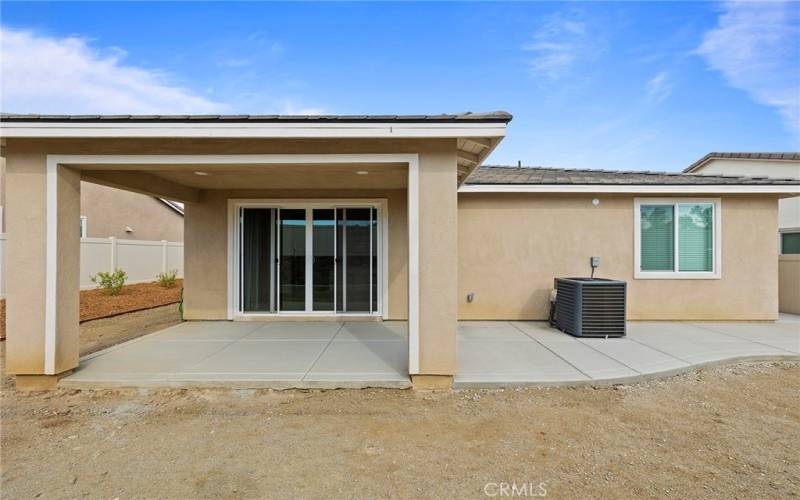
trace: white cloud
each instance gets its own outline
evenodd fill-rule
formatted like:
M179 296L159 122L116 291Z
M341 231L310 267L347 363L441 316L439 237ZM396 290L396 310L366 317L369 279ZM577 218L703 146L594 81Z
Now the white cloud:
M560 13L556 13L548 18L544 24L533 34L533 40L523 46L523 50L531 52L533 56L529 61L530 71L536 75L543 75L552 80L556 80L568 74L573 67L579 63L593 60L604 48L596 33L590 33L586 23L566 16Z
M124 64L125 51L113 48L102 51L91 47L86 39L77 37L58 38L45 36L28 31L0 27L0 106L4 112L37 113L162 114L219 113L228 110L226 106L173 83L164 72Z
M776 108L790 128L800 137L800 5L792 2L730 2L725 4L717 26L705 34L703 41L695 51L706 59L710 67L720 72L731 86L745 91L757 102Z
M669 80L667 71L662 71L650 80L647 82L647 88L648 100L652 103L657 104L668 98L672 92L672 85Z

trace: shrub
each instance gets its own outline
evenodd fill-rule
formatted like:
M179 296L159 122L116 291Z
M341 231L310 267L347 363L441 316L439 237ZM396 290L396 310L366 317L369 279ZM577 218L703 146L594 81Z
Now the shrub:
M124 284L127 279L127 274L122 269L118 269L113 272L100 272L91 277L91 281L97 284L99 288L104 290L111 295L117 295L122 291Z
M157 281L162 287L167 288L171 288L176 285L177 277L177 270L170 270L170 271L159 273L157 276Z

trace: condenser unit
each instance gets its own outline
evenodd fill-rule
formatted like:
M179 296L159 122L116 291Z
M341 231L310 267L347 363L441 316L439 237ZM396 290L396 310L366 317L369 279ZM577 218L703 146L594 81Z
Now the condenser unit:
M626 282L599 278L556 278L555 323L558 329L577 337L621 337L626 335Z

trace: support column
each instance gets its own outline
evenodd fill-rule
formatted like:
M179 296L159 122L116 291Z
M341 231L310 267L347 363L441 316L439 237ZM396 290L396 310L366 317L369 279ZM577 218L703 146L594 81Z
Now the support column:
M457 368L456 338L457 330L457 292L458 251L457 228L457 165L455 141L442 141L419 153L418 225L419 237L418 255L419 263L419 302L418 306L419 328L419 364L417 373L411 373L414 386L418 388L443 388L450 387Z
M7 215L7 372L17 375L17 387L30 389L54 387L57 378L77 366L79 353L80 173L70 168L49 164L45 154L15 154L8 154L6 179Z

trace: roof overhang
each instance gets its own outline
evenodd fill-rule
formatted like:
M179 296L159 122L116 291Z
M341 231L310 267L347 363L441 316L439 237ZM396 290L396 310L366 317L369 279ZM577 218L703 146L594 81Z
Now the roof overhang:
M71 122L2 121L0 125L0 136L7 138L217 138L503 138L508 124L500 122L466 122L460 121L436 123L374 122L348 123L331 123L309 122L302 123L266 122L249 123L163 122Z
M640 185L621 185L575 184L556 185L550 184L528 184L524 185L504 184L466 184L459 187L459 193L609 193L632 194L769 194L800 195L800 185Z

